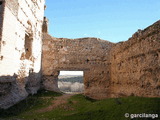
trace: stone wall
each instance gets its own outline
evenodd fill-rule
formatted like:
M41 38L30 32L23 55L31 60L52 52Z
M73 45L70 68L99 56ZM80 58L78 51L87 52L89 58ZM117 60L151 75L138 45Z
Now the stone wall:
M41 87L47 90L59 91L57 82L58 80L59 71L66 70L84 71L84 82L85 90L84 94L90 97L98 99L109 97L129 96L131 95L152 97L155 96L160 96L160 25L160 21L159 21L143 30L138 30L128 41L115 44L96 38L81 38L77 39L55 38L48 34L48 22L47 18L43 18L44 14L44 0L0 0L0 108L7 108L22 100L28 96L28 94L34 94ZM42 34L43 36L43 45L42 42ZM41 53L42 57L42 62L41 59ZM41 75L42 72L43 78Z
M156 96L160 96L160 48L160 20L154 24L143 30L138 30L128 41L122 42L115 44L95 38L81 38L77 39L55 38L47 34L47 27L45 27L43 37L43 51L42 64L43 82L44 88L49 90L58 91L58 87L57 82L60 69L61 70L80 70L84 71L84 76L85 94L93 98L99 99L109 97L129 96L131 95L151 97ZM47 25L46 21L44 25Z
M111 84L110 84L113 98L114 97L121 96L137 95L135 96L148 96L146 97L155 96L160 96L160 21L159 21L154 24L143 30L138 30L128 41L124 42L118 43L112 48L111 53L111 64L112 62L111 69Z
M109 91L108 87L110 79L110 67L109 54L108 54L113 44L107 41L101 40L97 38L82 38L76 39L56 38L52 37L46 33L44 33L43 36L43 51L42 64L43 84L45 89L51 90L58 91L58 87L57 83L59 71L63 70L67 70L84 71L84 76L85 94L89 96L100 98L105 97L107 96Z
M41 73L41 55L42 49L41 51L42 39L42 28L44 12L44 0L3 0L4 9L4 13L0 15L0 22L2 23L0 27L0 37L1 39L0 44L1 48L0 55L0 86L4 87L0 87L0 108L7 108L28 96L28 94L35 94L40 87L41 76L40 71ZM0 13L2 13L2 7L0 4Z

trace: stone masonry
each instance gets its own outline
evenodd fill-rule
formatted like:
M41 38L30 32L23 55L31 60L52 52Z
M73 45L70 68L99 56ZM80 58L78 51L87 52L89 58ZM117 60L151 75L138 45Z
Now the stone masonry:
M18 102L22 100L28 96L28 94L35 94L40 87L41 77L41 61L42 33L42 29L44 13L44 0L0 0L0 108L7 108Z
M157 22L147 28L143 30L138 30L128 41L124 42L118 43L114 45L111 51L111 64L112 62L111 69L111 82L110 87L111 85L112 96L118 96L123 95L127 96L132 95L150 97L160 96L160 21L157 21Z
M49 90L58 91L58 83L57 85L58 79L59 71L64 70L80 71L84 71L84 76L85 94L95 98L97 97L102 98L108 94L109 90L108 90L110 79L110 68L109 53L112 47L113 43L95 38L83 38L75 39L57 38L51 37L49 34L45 33L43 35L43 49L42 64L43 84L45 89Z
M152 97L160 96L160 46L160 21L158 21L144 30L138 30L128 41L115 44L95 38L83 38L75 39L57 38L51 37L47 32L47 28L43 35L43 50L42 65L43 83L43 87L49 90L58 91L58 87L57 82L60 69L61 70L80 70L84 71L84 80L85 90L84 94L88 96L93 98L100 99L110 97L117 97L135 95L137 96Z
M59 91L57 83L58 79L59 71L64 70L84 71L84 83L85 89L84 94L95 99L101 99L111 97L131 96L130 95L149 97L160 97L160 20L143 30L139 30L127 41L115 44L98 38L94 38L90 37L86 38L69 39L65 38L57 38L53 37L48 34L48 21L46 17L44 17L44 8L45 0L0 0L0 108L6 109L24 99L30 94L35 94L40 88L53 91Z
M154 24L143 30L138 30L128 41L115 44L95 38L82 38L76 39L56 38L52 37L48 34L46 28L43 34L43 50L42 65L43 83L43 87L49 90L58 91L58 86L57 84L59 72L61 70L80 70L84 71L84 80L85 90L84 94L93 98L100 99L108 97L113 97L128 96L132 95L150 97L156 96L160 96L160 75L159 77L160 69L160 59L159 55L160 49L160 20ZM46 25L47 27L47 20Z

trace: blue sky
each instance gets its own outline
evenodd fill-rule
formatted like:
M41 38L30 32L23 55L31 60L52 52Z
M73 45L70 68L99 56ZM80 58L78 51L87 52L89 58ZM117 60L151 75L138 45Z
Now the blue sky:
M52 36L57 37L73 38L90 37L96 37L113 42L125 41L126 40L135 32L139 29L143 29L160 19L160 0L46 0L46 2L47 8L45 12L45 16L49 19L49 32Z

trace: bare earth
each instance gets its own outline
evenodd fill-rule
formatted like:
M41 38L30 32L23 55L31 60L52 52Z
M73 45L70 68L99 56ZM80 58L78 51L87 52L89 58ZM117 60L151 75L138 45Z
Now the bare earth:
M45 108L38 110L37 112L41 113L44 112L52 111L54 109L58 107L66 107L62 105L65 105L68 101L68 99L72 96L74 95L72 94L63 94L62 96L56 97L55 98L52 102L53 103L49 106Z

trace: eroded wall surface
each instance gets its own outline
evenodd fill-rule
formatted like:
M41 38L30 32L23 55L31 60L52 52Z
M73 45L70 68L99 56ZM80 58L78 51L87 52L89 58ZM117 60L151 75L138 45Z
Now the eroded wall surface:
M154 24L143 30L140 30L133 35L128 41L124 42L118 43L112 48L111 53L111 64L112 62L111 69L111 84L110 84L113 97L134 95L139 96L148 96L146 97L155 96L160 96L160 21L159 21Z
M43 82L44 88L49 90L58 91L58 87L57 82L60 69L61 70L80 70L84 71L84 76L85 94L93 98L99 99L109 97L130 96L130 95L150 97L160 96L160 20L154 24L143 30L138 30L128 41L122 42L115 44L95 38L86 38L74 39L56 38L52 37L46 33L43 34L43 55L42 60Z
M41 86L42 81L42 88L47 89L45 90L59 91L57 82L58 80L59 71L66 70L84 71L84 75L85 95L93 98L100 99L108 97L131 96L129 95L144 96L160 96L160 20L151 26L143 30L140 30L133 35L128 41L115 44L96 38L81 38L77 39L55 38L48 34L47 18L43 19L44 13L44 0L0 0L0 108L7 108L22 100L28 96L28 94L34 94ZM43 32L43 45L42 45L42 30ZM41 53L43 55L41 61ZM41 63L42 65L42 71L41 70ZM41 48L43 46L43 51ZM41 75L42 72L43 77Z
M1 41L0 62L0 108L7 108L9 107L28 96L28 94L35 94L40 87L41 73L40 75L41 69L41 56L42 34L42 28L44 12L44 0L4 0L3 2L4 8L4 12L3 17L1 13L0 16L0 21L4 24L1 27L0 32L3 34L0 34ZM1 9L1 4L0 7L0 13L2 12ZM3 22L2 21L1 19L3 19Z
M49 90L58 91L58 87L57 83L59 72L59 71L64 70L79 70L84 71L84 76L85 94L92 97L101 98L105 97L108 95L109 91L108 86L109 88L110 76L110 67L109 52L113 44L107 41L101 40L97 38L82 38L76 39L56 38L52 37L46 33L44 33L43 36L43 49L42 66L43 82L44 88Z

